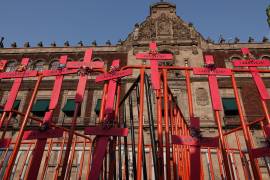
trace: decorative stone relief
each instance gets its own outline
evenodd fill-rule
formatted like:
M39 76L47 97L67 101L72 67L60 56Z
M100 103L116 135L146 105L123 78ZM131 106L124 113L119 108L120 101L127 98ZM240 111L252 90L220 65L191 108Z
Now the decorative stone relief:
M185 24L179 17L175 16L169 16L164 13L159 16L160 17L153 19L155 18L150 17L140 25L138 39L136 40L150 40L154 38L165 36L167 37L170 36L175 39L180 40L188 40L192 39L192 29L186 25Z
M209 99L208 94L206 90L207 89L201 88L197 88L195 92L196 96L196 101L198 105L205 106L209 104Z

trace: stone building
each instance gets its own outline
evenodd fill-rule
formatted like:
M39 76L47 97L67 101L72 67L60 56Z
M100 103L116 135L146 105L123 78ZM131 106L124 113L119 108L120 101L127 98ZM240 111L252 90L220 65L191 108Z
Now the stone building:
M103 46L93 44L92 46L69 46L66 43L64 47L14 47L0 48L0 59L7 59L8 63L5 72L14 71L16 67L24 57L28 57L31 61L28 68L41 71L47 69L53 69L57 67L60 55L68 55L68 61L81 61L85 50L89 48L93 48L95 61L103 61L108 68L114 59L121 59L121 66L143 64L144 62L135 59L135 55L139 52L147 52L149 49L149 44L153 39L157 42L159 52L173 54L173 61L160 62L160 65L177 66L204 67L204 55L213 55L215 60L216 66L222 68L233 68L232 61L243 58L241 48L248 47L256 59L270 59L270 43L265 39L261 42L255 42L251 40L245 43L239 42L236 38L235 42L228 43L222 40L216 43L202 36L195 28L192 23L185 22L176 13L176 5L166 2L159 2L151 5L149 14L143 22L136 24L133 30L125 40L115 45L108 43ZM193 101L195 116L200 117L202 134L210 136L217 133L217 129L212 110L208 81L206 76L197 76L191 75L191 82ZM78 131L90 125L94 125L98 120L99 106L101 102L103 85L94 83L95 74L89 77L85 94L76 127ZM245 119L250 122L264 116L262 109L258 91L248 72L247 74L236 74L237 83L244 111ZM71 106L74 101L78 78L77 74L65 78L61 92L60 99L56 110L53 115L53 121L62 126L69 127L73 110ZM222 118L222 124L225 131L240 125L239 116L235 100L230 78L223 77L219 77L218 82L223 105ZM188 119L188 104L184 72L175 70L169 72L169 86L186 118ZM34 106L32 110L32 115L42 118L47 110L50 99L51 91L54 81L52 77L48 77L43 80L37 95ZM35 78L28 78L24 80L17 98L16 107L20 112L25 112L33 91ZM13 81L9 80L1 80L0 93L0 103L4 105L9 95L9 91ZM7 135L15 137L20 125L20 119L15 116L12 123L9 127ZM122 87L126 91L134 81L139 74L139 70L134 70L132 77L123 79ZM261 132L253 128L252 133L255 143L259 146L263 146L265 142L263 140ZM270 79L266 72L261 74L268 89L270 88ZM260 163L263 173L266 173L266 166L264 162ZM29 121L29 128L37 126L36 122ZM228 138L229 143L234 144L233 139ZM76 171L75 169L72 177L76 177ZM19 170L12 175L18 176ZM150 139L146 139L146 143L150 143ZM52 164L49 168L53 169L53 161ZM54 170L48 170L49 174ZM57 154L53 157L57 159ZM243 138L241 133L238 135ZM72 168L76 169L75 164ZM2 170L0 175L3 176Z

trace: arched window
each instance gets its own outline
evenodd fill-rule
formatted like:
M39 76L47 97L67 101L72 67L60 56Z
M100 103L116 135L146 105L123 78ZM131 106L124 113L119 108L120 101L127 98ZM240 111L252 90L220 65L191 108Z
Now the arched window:
M260 59L265 60L270 60L270 56L268 55L262 55L260 58ZM270 68L270 67L258 67L258 69L265 69L266 70ZM264 74L264 73L263 72L263 74Z
M92 62L93 61L99 61L103 62L102 58L97 57L93 58Z
M38 62L37 60L33 67L34 70L40 71L44 70L44 62L40 60Z
M50 63L49 68L51 70L57 70L59 66L59 64L60 64L58 60L54 60Z
M270 56L268 55L264 55L259 59L270 60Z
M226 60L225 58L225 64L226 68L232 68L230 69L234 68L233 63L232 65L232 61L237 60L243 59L239 56L231 56L230 58Z
M159 61L159 66L173 66L174 64L174 60L172 59L173 60ZM173 56L173 53L171 51L167 50L162 50L158 52L161 54L172 54Z
M13 61L8 62L5 69L5 72L10 72L15 71L17 66L17 63L14 59Z

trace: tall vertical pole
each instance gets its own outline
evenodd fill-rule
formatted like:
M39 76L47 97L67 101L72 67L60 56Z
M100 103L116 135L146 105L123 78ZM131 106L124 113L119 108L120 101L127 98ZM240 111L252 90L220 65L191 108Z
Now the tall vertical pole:
M168 110L168 90L167 73L167 69L163 69L163 77L164 81L163 82L164 106L164 113L165 119L164 117L165 123L165 134L166 156L166 175L168 180L172 179L171 178L171 172L170 155L170 145L169 128L169 122L168 115L169 117Z
M144 68L141 68L140 73L140 103L139 120L138 138L138 148L137 161L138 159L137 168L137 180L141 180L142 174L142 152L143 134L143 121L144 103L144 78L145 72Z
M15 145L14 146L13 152L8 163L8 165L5 172L3 180L8 180L11 176L11 174L13 167L15 161L20 147L23 136L24 130L27 124L29 115L30 115L31 110L36 96L38 91L38 88L41 82L42 78L42 76L39 76L34 88L34 90L29 104L23 120L21 126L20 130L17 136Z
M263 178L261 177L258 165L255 160L253 156L251 151L253 147L252 148L251 139L249 132L248 132L249 130L246 124L244 117L244 113L243 113L240 101L240 98L238 93L237 86L235 78L234 73L232 73L232 83L234 92L237 105L240 119L241 124L243 131L244 137L246 144L250 161L253 173L255 179L259 179Z

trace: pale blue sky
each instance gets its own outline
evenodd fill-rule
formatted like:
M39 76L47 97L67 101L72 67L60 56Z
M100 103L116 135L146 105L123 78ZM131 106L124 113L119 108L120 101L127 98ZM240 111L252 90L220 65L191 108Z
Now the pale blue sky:
M30 41L31 46L35 46L39 41L43 41L47 47L53 40L59 45L63 45L64 41L69 40L71 45L76 45L78 41L82 40L85 44L89 45L93 40L97 40L98 44L104 44L109 39L115 44L119 38L125 39L132 30L135 23L141 22L148 16L150 4L158 1L150 0L54 0L12 0L1 2L0 10L0 35L5 37L4 45L9 46L11 42L16 41L19 46L23 46L24 41ZM192 22L198 31L206 38L209 36L213 39L218 40L221 33L226 40L236 36L240 37L241 41L246 42L249 36L253 36L257 41L261 41L263 36L270 36L270 31L266 19L267 19L265 11L266 7L270 4L270 0L170 0L177 5L177 14L184 20L188 22Z

